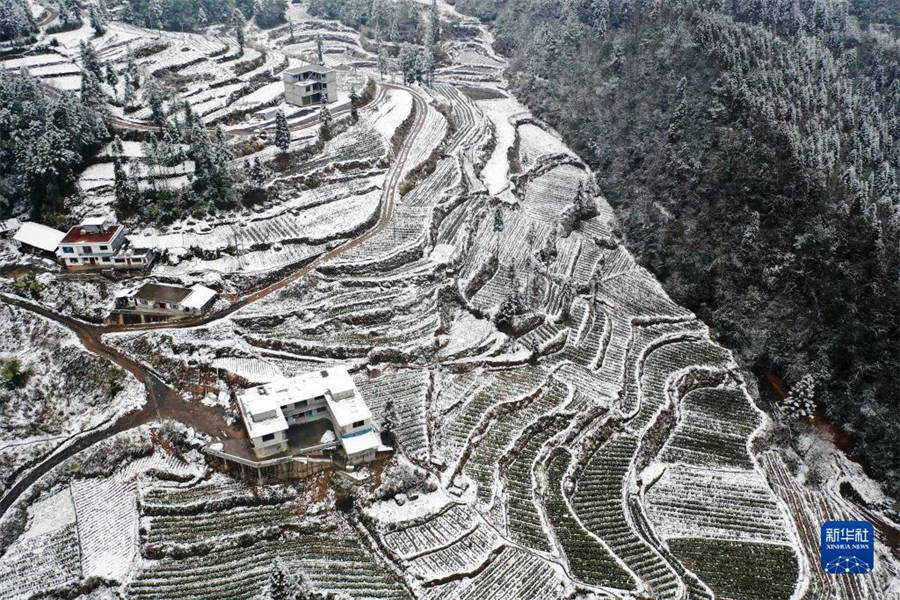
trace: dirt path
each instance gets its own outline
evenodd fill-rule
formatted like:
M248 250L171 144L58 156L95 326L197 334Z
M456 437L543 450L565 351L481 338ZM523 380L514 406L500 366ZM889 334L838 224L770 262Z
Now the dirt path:
M393 163L393 168L387 177L382 195L379 217L374 226L359 236L344 243L270 285L247 295L234 302L225 309L205 318L171 324L167 323L149 324L145 326L98 326L61 314L39 305L17 297L0 294L0 300L54 321L74 332L87 350L116 364L134 375L147 389L148 400L141 409L122 415L106 427L88 431L71 438L39 463L31 468L8 489L0 500L0 519L24 491L54 467L92 445L117 434L157 419L172 418L199 431L215 436L243 437L243 429L227 426L222 407L209 407L200 403L186 403L176 391L164 383L161 376L143 364L132 359L122 352L103 343L102 335L116 331L193 327L220 319L243 307L285 287L309 273L324 262L361 244L384 229L391 217L402 174L414 139L420 134L425 121L427 105L420 95L406 87L390 84L382 84L388 87L409 91L413 96L414 123Z

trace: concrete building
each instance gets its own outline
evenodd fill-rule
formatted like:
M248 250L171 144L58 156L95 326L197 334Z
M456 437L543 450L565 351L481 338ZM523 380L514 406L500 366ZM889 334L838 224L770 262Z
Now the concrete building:
M154 254L152 250L131 248L125 237L125 229L123 225L113 223L104 217L91 217L68 231L59 243L56 254L61 263L70 269L137 268L149 266L153 262Z
M335 71L320 65L305 63L300 66L287 69L283 72L283 80L285 91L285 102L297 106L309 106L321 104L327 104L337 101L338 97L337 83Z
M140 322L169 320L205 314L213 305L218 295L214 290L198 284L189 288L180 286L151 283L147 283L136 289L118 296L109 320L123 323L136 320Z
M351 465L372 460L381 444L380 435L373 428L371 413L345 367L336 366L330 368L295 376L245 390L238 397L238 403L256 458L263 458L285 453L339 447ZM324 430L314 426L324 420L330 425ZM313 432L314 437L302 439L304 433ZM304 443L294 443L299 436Z

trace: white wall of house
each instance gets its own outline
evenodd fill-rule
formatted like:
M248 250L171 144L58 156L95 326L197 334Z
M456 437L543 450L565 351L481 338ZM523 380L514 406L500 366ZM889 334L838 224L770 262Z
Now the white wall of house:
M270 456L282 452L287 451L288 447L287 434L287 430L284 430L258 437L252 438L252 442L255 454L259 457Z

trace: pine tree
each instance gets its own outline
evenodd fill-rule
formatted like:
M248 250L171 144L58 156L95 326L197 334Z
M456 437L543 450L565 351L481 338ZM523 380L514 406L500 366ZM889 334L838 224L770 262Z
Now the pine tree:
M94 30L96 37L103 36L106 32L106 24L104 19L97 7L92 5L89 10L89 17L91 26Z
M352 123L356 124L359 120L358 110L357 109L359 101L359 97L354 86L351 90L350 96L351 110L350 114Z
M103 78L102 66L96 52L90 42L86 42L82 39L79 44L80 57L83 71L90 71L99 80Z
M430 8L429 29L430 36L433 44L440 39L440 34L441 34L439 13L436 0L432 0Z
M291 139L290 133L286 119L282 112L278 111L276 114L275 123L275 136L274 141L276 146L284 153L288 151Z
M780 410L785 417L790 420L809 420L813 418L815 410L815 381L812 375L807 374L802 377L792 386L789 394L781 401Z
M110 145L110 153L113 157L118 158L124 155L124 146L122 140L117 134Z
M379 42L378 51L378 68L380 75L381 81L384 81L384 76L388 71L388 60L387 51L385 46L383 42Z
M276 557L271 566L268 583L268 598L271 600L291 600L297 593L297 587L280 558Z
M108 64L106 70L106 83L111 87L115 89L118 82L118 77L116 73L115 69L112 64Z
M127 176L120 160L117 156L114 160L114 191L117 211L120 216L127 216L133 211L133 198L131 189L128 183Z
M321 35L317 33L316 41L316 45L318 64L320 65L324 65L323 47L323 43Z
M495 232L502 232L504 228L503 214L499 206L494 212L494 223L493 228Z
M82 76L81 97L82 103L93 110L102 113L105 109L106 101L104 93L97 78L92 71L85 71Z
M416 80L418 63L417 59L418 54L415 48L409 44L404 43L401 48L399 59L400 63L400 69L403 74L404 83L411 83Z
M319 132L319 140L320 144L324 145L324 143L331 139L333 135L332 126L332 116L327 106L323 106L321 113L321 124Z

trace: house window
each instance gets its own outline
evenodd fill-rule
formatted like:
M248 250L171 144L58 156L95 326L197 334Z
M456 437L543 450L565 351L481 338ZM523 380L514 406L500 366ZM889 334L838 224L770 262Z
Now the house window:
M110 258L108 257L102 257L102 261L105 262L110 262Z
M363 421L357 421L352 424L352 427L355 428L361 427L366 423Z
M326 411L326 407L321 407L316 410L316 413L321 413Z
M273 433L269 433L271 434L266 434L261 437L262 441L270 441L275 439L275 434Z
M92 248L89 246L84 246L82 252L85 254L91 254L92 252Z
M72 258L70 259L69 260L70 264L76 264L78 263L78 259L76 258Z
M126 259L118 258L114 260L116 261L114 262L119 263L124 263Z
M104 251L108 250L108 246L104 245L100 245L99 248L99 250Z
M63 253L71 254L74 253L74 249L71 247L65 247L65 245L62 249Z

